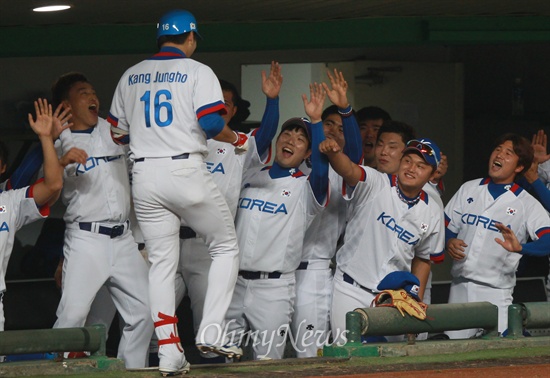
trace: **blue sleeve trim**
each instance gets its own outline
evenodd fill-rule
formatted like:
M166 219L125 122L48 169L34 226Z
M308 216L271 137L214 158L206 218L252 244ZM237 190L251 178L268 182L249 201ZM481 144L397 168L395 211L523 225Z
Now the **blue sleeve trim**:
M319 144L326 139L324 134L322 122L319 122L311 125L312 135L311 152L312 150L311 157L312 169L308 179L315 197L319 204L323 204L325 200L328 190L328 181L329 162L327 156L319 151Z
M205 115L198 120L199 124L203 130L206 134L207 138L210 139L214 137L220 133L223 129L225 125L225 121L219 114L215 113L211 113Z
M446 227L445 230L445 246L449 240L449 239L453 238L457 238L458 234L454 232L453 232Z

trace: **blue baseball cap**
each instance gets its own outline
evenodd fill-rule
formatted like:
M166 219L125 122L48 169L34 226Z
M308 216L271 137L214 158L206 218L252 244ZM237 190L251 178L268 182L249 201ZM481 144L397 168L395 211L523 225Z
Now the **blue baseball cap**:
M157 39L162 36L169 35L178 35L193 31L202 40L202 36L198 33L196 18L191 13L185 10L173 10L163 15L157 25Z
M408 293L415 299L420 301L419 294L420 285L420 281L415 275L410 272L406 271L394 271L385 276L380 282L377 287L377 290L395 290L404 289Z
M403 155L404 154L409 151L418 152L428 164L437 168L441 160L441 153L439 147L431 140L427 138L421 139L414 139L407 142L406 147L403 151Z

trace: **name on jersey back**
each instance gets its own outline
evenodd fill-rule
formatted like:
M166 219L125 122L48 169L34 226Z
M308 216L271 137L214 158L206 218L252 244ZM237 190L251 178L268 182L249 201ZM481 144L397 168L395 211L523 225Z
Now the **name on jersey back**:
M174 83L172 82L180 83L184 83L187 81L188 75L178 71L174 72L154 72L154 79L152 83ZM143 73L141 74L129 74L128 79L128 84L129 86L142 83L145 84L149 84L151 83L152 73Z

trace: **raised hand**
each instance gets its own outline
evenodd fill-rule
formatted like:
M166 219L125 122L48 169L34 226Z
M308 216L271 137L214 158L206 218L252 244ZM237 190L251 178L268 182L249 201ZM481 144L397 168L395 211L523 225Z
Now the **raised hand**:
M39 98L34 104L36 116L36 122L33 118L32 114L29 113L28 116L29 123L34 132L40 137L52 136L53 123L52 108L50 104L48 104L47 100Z
M310 119L312 123L316 123L321 121L325 98L326 98L326 94L322 86L318 83L314 83L309 85L310 89L310 97L309 101L306 94L302 94L302 98L304 105L304 109L306 113Z
M70 118L72 118L71 110L70 106L64 106L63 104L59 104L55 111L53 115L53 126L52 135L54 139L57 139L62 132L64 130L71 127L73 123L69 123Z
M265 95L269 98L275 99L279 95L283 80L281 73L281 69L278 62L272 61L271 63L271 67L269 76L267 78L265 71L262 71L262 90Z
M342 109L348 108L349 104L347 97L348 84L344 78L343 73L335 68L334 71L334 77L328 70L327 73L331 84L331 88L325 83L321 83L328 96L331 102Z
M538 130L538 132L532 136L532 144L534 151L534 160L541 164L549 160L550 158L550 154L547 153L547 136L544 132L544 130Z

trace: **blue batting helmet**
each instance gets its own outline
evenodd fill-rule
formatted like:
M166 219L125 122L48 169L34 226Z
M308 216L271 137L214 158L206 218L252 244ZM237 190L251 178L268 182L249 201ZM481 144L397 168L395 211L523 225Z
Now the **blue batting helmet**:
M190 12L183 10L173 10L163 15L157 25L157 39L162 36L169 35L177 35L193 31L198 37L202 39L202 36L198 33L196 19Z

